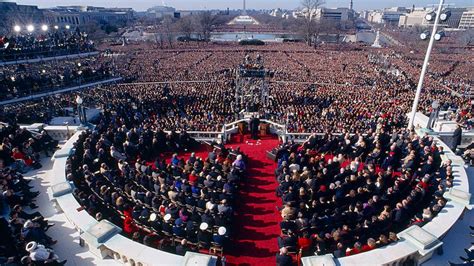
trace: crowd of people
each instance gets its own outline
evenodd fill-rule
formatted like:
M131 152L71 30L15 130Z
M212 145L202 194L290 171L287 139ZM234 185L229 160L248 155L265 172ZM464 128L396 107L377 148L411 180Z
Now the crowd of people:
M62 30L53 28L49 28L47 32L26 34L20 33L8 36L0 36L0 62L4 61L5 62L16 60L34 59L80 53L95 51L94 43L88 39L87 34L78 30Z
M40 154L45 153L48 157L58 144L45 132L35 136L25 129L21 129L14 125L2 125L0 132L1 143L0 150L0 265L64 265L67 261L60 261L52 248L57 242L45 233L55 224L50 223L38 212L33 210L39 207L35 204L35 199L41 192L32 191L31 180L24 178L22 174L34 168L40 168Z
M238 188L245 177L246 169L245 156L237 150L228 150L222 145L214 147L204 158L188 151L199 149L200 145L183 130L179 133L172 132L167 134L153 122L153 118L140 117L140 113L124 105L118 105L112 112L106 111L93 131L84 132L76 143L73 155L69 157L66 166L67 179L75 183L76 189L74 194L84 209L99 220L107 219L123 227L123 234L145 245L173 252L183 255L190 250L208 249L212 247L221 249L227 246L233 223L233 206L238 197ZM177 154L187 152L186 157Z
M148 44L109 47L110 55L124 79L140 83L110 85L1 106L0 120L14 124L21 123L48 122L53 116L70 115L67 107L75 106L75 97L80 94L86 106L100 108L103 112L95 128L80 135L66 166L67 179L75 184L74 194L84 209L98 220L107 219L122 227L123 234L140 243L184 255L186 251L214 247L227 247L232 233L233 207L246 172L245 155L221 145L202 157L189 152L199 147L186 131L221 131L224 124L239 119L241 110L235 102L237 69L244 59L261 56L260 62L268 72L269 103L257 110L262 117L285 125L289 132L319 132L321 136L314 135L301 147L293 143L282 145L277 151L278 166L275 176L279 184L276 192L284 203L281 207L281 234L277 241L280 251L276 259L282 264L288 263L289 253L301 251L303 255L332 253L336 258L357 254L397 241L396 234L411 224L423 224L431 220L444 206L443 192L452 186L453 172L449 161L441 163L442 149L428 137L419 138L412 132L402 130L414 96L421 60L416 54L388 49L377 51L355 45L342 50L334 46L313 49L301 44L278 44L249 49L230 44L191 44L163 50L155 49ZM51 226L40 214L24 212L21 207L35 208L34 199L36 195L21 174L40 166L40 152L52 152L57 144L46 133L36 136L16 127L8 127L1 131L0 176L1 183L0 208L1 212L0 229L5 238L0 238L0 262L34 264L39 261L62 265L50 247L56 243L45 232ZM84 59L55 61L7 66L0 70L0 101L38 93L54 87L66 87L96 77L112 76L111 63L105 59L91 57ZM447 64L430 67L420 102L420 110L429 115L433 101L440 101L441 109L452 111L455 119L469 128L473 125L473 107L468 99L452 93L471 87L473 78L467 68L468 62L459 56L448 59L441 53L433 57ZM30 35L9 40L3 54L17 58L17 47L38 54L45 53L44 48L61 51L72 47L92 49L84 34L75 33L59 39L51 32L43 41Z
M277 238L280 250L279 259L284 260L288 251L302 252L303 256L313 254L321 255L331 253L337 258L361 253L397 241L396 234L411 225L416 224L422 226L439 213L446 203L443 193L453 185L453 173L451 161L442 162L443 149L434 142L432 137L427 136L419 137L414 133L379 124L376 131L369 130L353 135L348 133L337 135L326 134L318 135L314 134L302 145L290 143L281 145L276 151L278 167L275 171L275 176L279 184L276 193L282 199L281 216L281 235Z
M92 106L106 99L113 99L121 104L132 105L162 116L160 126L169 130L179 128L184 125L190 130L220 131L223 123L235 120L241 110L236 103L236 68L243 62L245 57L255 58L260 54L264 67L272 74L267 76L270 103L260 109L261 116L286 125L290 132L320 132L327 130L334 132L365 130L372 128L380 119L402 127L406 122L406 115L409 111L414 94L420 66L420 57L405 51L386 49L378 51L356 46L341 50L331 46L315 50L300 44L280 44L254 48L251 52L235 45L196 44L164 50L149 49L150 43L126 46L108 47L110 54L116 54L115 63L120 74L128 80L159 83L119 85L87 91L93 95L92 100L85 102ZM433 101L439 101L442 110L451 111L455 119L467 127L472 127L473 109L468 98L452 94L457 89L449 84L471 84L472 73L466 72L463 59L458 56L448 59L442 54L435 54L434 59L448 62L443 66L433 66L426 78L419 109L429 116ZM22 113L23 105L5 107L10 111ZM128 95L129 103L119 99L121 95ZM6 75L7 82L4 86L12 82Z
M88 57L82 58L56 61L52 61L4 66L0 68L0 100L6 100L29 96L44 92L48 92L63 88L66 88L89 83L109 78L113 76L113 69L112 62L102 57Z

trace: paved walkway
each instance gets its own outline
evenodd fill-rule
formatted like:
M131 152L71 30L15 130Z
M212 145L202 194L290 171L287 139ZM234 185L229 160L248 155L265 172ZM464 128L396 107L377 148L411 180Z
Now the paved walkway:
M448 261L455 263L460 263L462 262L459 257L460 256L466 257L466 252L465 254L464 248L470 249L474 249L474 245L471 244L474 243L474 237L470 237L470 230L469 226L474 226L474 210L466 211L464 215L462 220L458 220L448 233L442 240L444 242L443 249L443 254L440 255L435 253L433 257L423 265L435 266L442 265L448 265ZM469 183L471 194L474 190L474 179L472 178L474 175L474 167L470 167L465 169L469 178L470 178Z
M41 193L36 199L36 203L39 207L37 210L48 220L56 224L56 225L49 229L47 234L58 241L58 243L52 247L61 259L68 259L67 265L87 266L88 265L122 265L111 259L109 260L103 260L97 257L89 251L87 247L81 247L79 244L79 234L72 224L67 219L63 213L58 214L50 200L47 190L51 185L49 176L50 176L53 163L50 158L43 158L41 162L43 166L41 169L31 171L24 175L25 178L32 179L31 185L35 187L34 190L40 191Z

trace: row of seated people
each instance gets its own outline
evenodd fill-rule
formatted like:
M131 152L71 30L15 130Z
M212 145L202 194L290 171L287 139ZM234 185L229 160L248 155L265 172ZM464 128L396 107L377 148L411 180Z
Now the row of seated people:
M201 250L206 249L222 251L229 243L228 239L232 233L233 205L237 198L237 192L241 181L245 176L245 158L238 150L234 151L220 147L209 152L207 158L200 158L193 153L186 160L173 153L170 161L165 160L169 151L178 146L182 150L193 149L188 145L183 145L182 139L167 138L157 144L157 133L146 127L139 126L133 129L115 126L111 123L100 123L93 132L83 132L76 143L74 154L68 158L66 167L67 179L74 182L77 188L75 195L79 202L88 212L99 220L105 218L123 227L123 234L146 245L168 251L172 251L182 255L189 249ZM143 160L143 152L161 147L160 154ZM115 138L113 132L124 132L123 138ZM136 153L126 152L132 146ZM187 140L183 143L191 143L195 140Z
M28 170L41 167L40 160L42 152L47 156L57 148L58 141L53 140L46 131L34 135L29 131L24 128L21 128L17 125L5 125L0 132L0 160L3 166L10 168L21 173L26 173Z
M425 136L420 138L415 133L402 130L385 131L382 126L375 131L370 130L362 134L356 134L352 136L348 134L318 136L314 135L301 146L293 143L282 145L277 152L278 167L275 172L279 185L276 192L281 198L283 203L281 210L281 235L278 239L278 246L288 252L301 252L303 256L332 253L336 258L356 254L389 244L397 239L396 234L410 225L416 224L421 226L430 221L445 206L446 200L442 195L453 183L453 174L450 160L442 162L443 149L437 146L431 137ZM285 258L285 253L281 251L278 257Z
M29 168L28 164L37 162L39 158L39 153L44 151L47 155L58 145L45 133L35 137L29 132L16 126L5 126L0 133L2 140L0 155L0 265L64 265L67 261L59 261L58 257L50 247L58 242L45 233L50 227L54 225L45 220L41 213L30 211L39 207L35 203L36 198L41 192L32 191L33 186L29 185L33 179L26 179L19 171L23 171Z
M79 31L61 31L51 29L50 32L37 35L31 34L20 34L9 36L0 36L0 61L6 61L32 59L64 55L94 51L95 50L93 42L88 39L86 34Z
M6 100L28 96L61 88L89 83L109 78L113 76L111 64L105 58L89 57L91 58L72 59L57 61L50 61L38 63L24 64L5 66L0 70L0 100Z

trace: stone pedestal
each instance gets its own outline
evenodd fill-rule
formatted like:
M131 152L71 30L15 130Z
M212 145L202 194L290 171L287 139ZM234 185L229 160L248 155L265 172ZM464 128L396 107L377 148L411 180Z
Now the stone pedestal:
M81 237L89 246L91 252L100 250L102 244L108 240L115 235L120 233L121 229L112 223L107 220L103 220L91 226L84 232L82 232Z
M184 257L184 259L181 265L184 266L198 266L196 265L203 266L212 266L216 265L217 259L216 257L204 254L202 254L191 252L187 252Z
M312 256L304 257L301 259L302 263L302 265L307 266L335 266L337 265L335 261L334 256L331 254L325 254L327 255L317 256Z
M51 190L53 197L59 197L72 192L73 188L73 186L68 182L63 182L52 186L51 189Z
M401 239L406 240L410 244L417 248L419 256L417 259L417 264L419 265L431 258L435 250L442 246L443 243L432 234L416 225L414 225L396 235Z

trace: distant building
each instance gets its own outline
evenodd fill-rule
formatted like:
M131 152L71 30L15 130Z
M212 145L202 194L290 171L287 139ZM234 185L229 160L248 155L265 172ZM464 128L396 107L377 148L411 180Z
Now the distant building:
M474 8L465 11L462 15L460 19L459 28L462 29L473 29L474 27Z
M278 8L273 10L270 13L271 16L276 17L282 17L284 13L282 10L283 9Z
M377 10L369 12L366 15L366 19L370 22L379 24L390 25L398 25L399 23L400 17L405 14L407 12L406 8L402 7L392 7L394 8L389 8L382 10Z
M47 9L45 14L49 23L57 25L66 25L77 26L89 23L91 21L113 23L122 22L126 22L134 18L134 12L132 8L111 8L87 6L57 6L59 7Z
M12 32L15 25L18 25L24 28L27 24L39 25L47 22L46 17L45 19L44 11L40 9L36 6L30 5L19 5L15 3L11 2L0 2L0 34L6 34Z
M176 12L176 9L172 7L166 6L154 6L156 7L149 8L146 12L147 16L160 19L166 16L176 17L180 17L182 15L178 12Z
M246 0L243 0L243 7L241 15L238 16L231 20L228 24L229 25L259 25L260 23L254 18L248 15L246 9Z
M419 8L415 9L412 9L410 13L407 13L401 16L398 25L400 27L426 26L431 24L434 22L426 21L425 17L427 13L428 13L434 10L430 8ZM441 25L442 27L453 28L461 28L461 21L462 17L466 12L468 13L474 9L460 8L449 8L451 15L449 19L445 22L442 22Z
M354 11L349 8L319 8L314 10L303 9L299 11L294 11L292 15L295 18L306 18L311 17L318 21L325 20L337 21L342 22L347 21L354 18Z
M409 13L405 14L401 16L400 17L398 25L400 27L412 27L416 25L426 25L428 24L426 20L425 21L425 17L428 12L423 8L419 8L414 10Z

